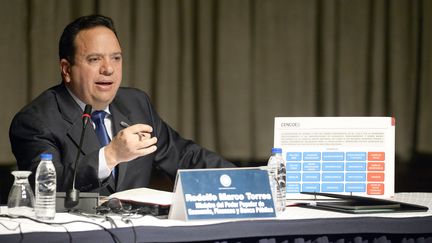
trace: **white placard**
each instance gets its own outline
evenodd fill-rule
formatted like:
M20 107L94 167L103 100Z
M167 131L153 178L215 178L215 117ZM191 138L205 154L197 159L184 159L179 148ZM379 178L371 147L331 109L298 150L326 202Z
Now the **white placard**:
M287 167L287 199L302 199L311 197L300 194L301 191L310 191L357 195L384 198L390 198L394 196L395 146L395 120L391 117L275 117L274 146L282 148Z

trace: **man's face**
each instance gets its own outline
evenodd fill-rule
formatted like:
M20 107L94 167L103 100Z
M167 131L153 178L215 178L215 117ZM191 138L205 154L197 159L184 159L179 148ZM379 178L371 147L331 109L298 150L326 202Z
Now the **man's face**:
M80 31L77 35L75 41L75 52L74 63L72 66L65 58L60 61L63 79L71 91L81 100L85 103L92 105L94 109L102 109L108 106L113 99L121 83L122 77L122 57L120 45L114 33L109 29L105 27L96 27L89 29Z

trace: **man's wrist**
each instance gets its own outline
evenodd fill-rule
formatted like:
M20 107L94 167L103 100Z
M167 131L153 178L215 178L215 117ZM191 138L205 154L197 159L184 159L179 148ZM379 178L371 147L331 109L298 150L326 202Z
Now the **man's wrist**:
M107 147L104 147L99 150L99 160L98 173L98 177L101 181L102 180L108 177L111 173L112 167L111 169L107 163L105 153L106 150L104 149Z

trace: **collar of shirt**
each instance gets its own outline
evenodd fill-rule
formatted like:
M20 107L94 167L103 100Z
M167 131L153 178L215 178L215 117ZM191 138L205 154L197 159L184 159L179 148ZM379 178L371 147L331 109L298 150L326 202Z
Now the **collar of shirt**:
M73 94L73 93L67 86L66 89L67 89L69 93L77 104L79 105L82 111L84 111L85 107L86 104ZM111 114L109 108L109 106L108 106L103 109L106 113L108 113L110 117ZM96 110L92 109L92 113L93 112Z
M105 117L104 121L108 134L112 140L112 129L111 118L111 114L109 108L109 106L107 106L104 110L107 114ZM74 100L80 107L83 112L86 104L73 94L71 90L67 87L66 88ZM92 109L92 113L93 112L96 110ZM93 126L95 126L93 122L92 121Z

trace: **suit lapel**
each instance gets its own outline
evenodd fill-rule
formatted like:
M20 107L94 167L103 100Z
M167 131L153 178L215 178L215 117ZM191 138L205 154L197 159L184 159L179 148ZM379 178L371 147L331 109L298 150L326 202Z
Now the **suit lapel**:
M86 128L85 135L83 139L83 143L82 145L81 152L85 155L100 149L100 143L95 132L91 122L88 122ZM77 147L79 146L80 139L83 127L82 119L80 116L79 118L75 120L70 128L67 133L69 137L73 140Z
M112 122L114 135L116 135L121 129L125 128L121 126L120 122L125 122L128 124L132 125L132 123L129 118L130 114L130 113L127 109L123 107L114 100L114 101L110 106L110 111L112 115ZM117 173L118 173L117 180L117 184L116 190L120 184L121 185L125 178L128 165L128 163L121 163L118 165L118 169Z
M60 113L62 114L63 119L71 124L71 125L67 131L67 135L73 142L78 148L80 138L83 127L82 120L82 112L83 112L79 106L73 99L67 90L63 83L56 87L55 91ZM85 134L81 151L84 155L88 154L97 150L100 148L100 145L91 123L87 123Z

